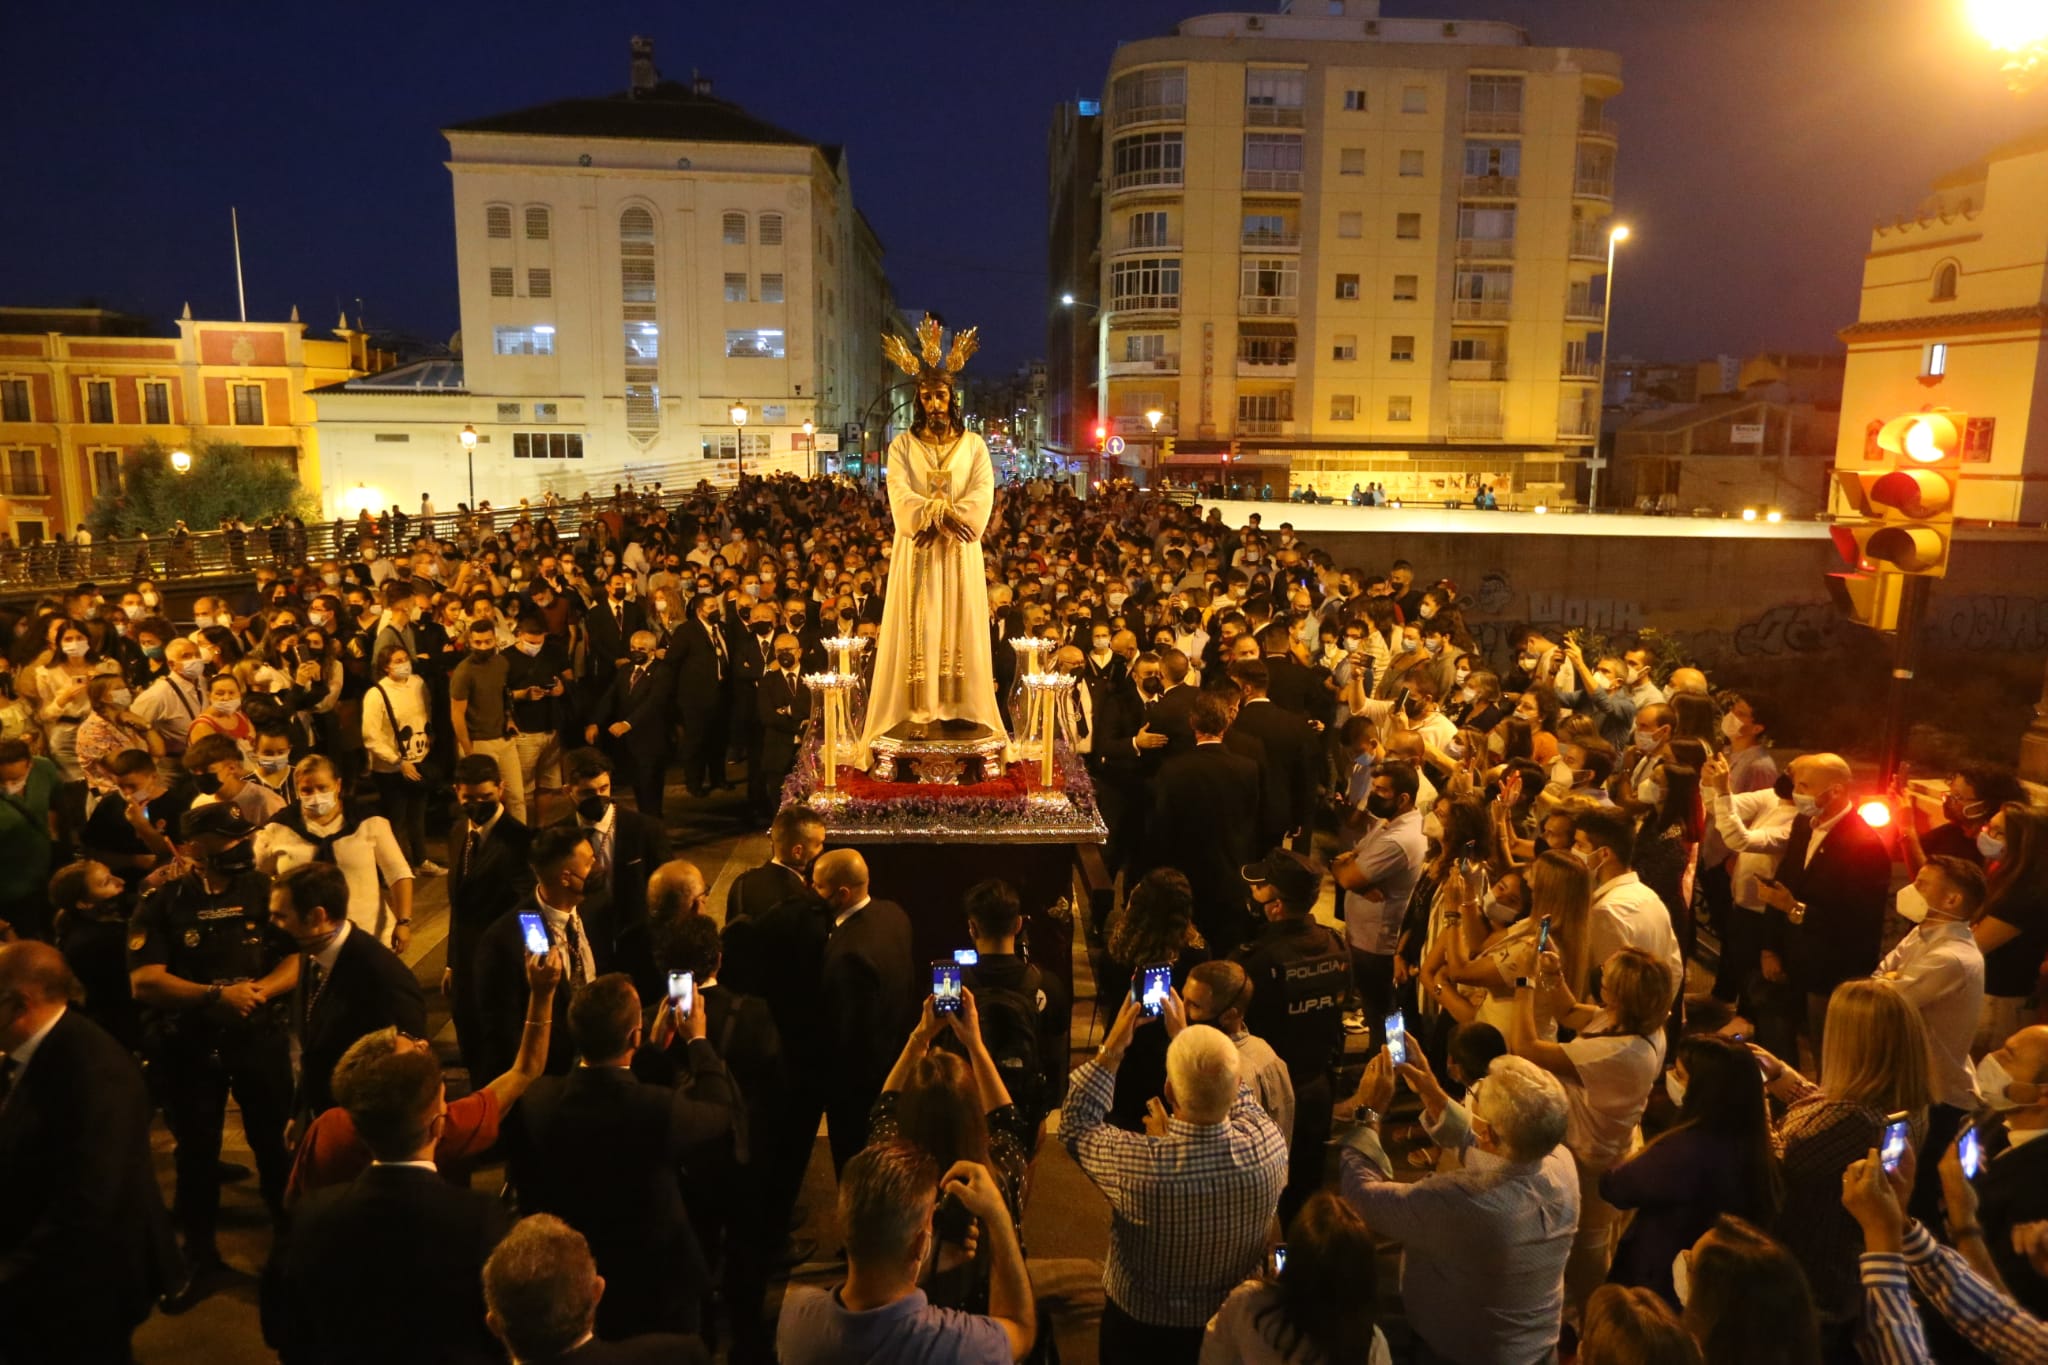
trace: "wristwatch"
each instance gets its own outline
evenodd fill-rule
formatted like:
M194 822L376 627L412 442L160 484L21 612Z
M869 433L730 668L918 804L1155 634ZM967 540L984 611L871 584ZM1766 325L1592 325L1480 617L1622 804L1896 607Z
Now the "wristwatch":
M1373 1107L1361 1103L1356 1106L1352 1114L1352 1122L1377 1128L1380 1121L1380 1115Z
M204 1006L210 1007L218 1004L222 998L223 988L220 984L214 983L207 988L203 1001Z

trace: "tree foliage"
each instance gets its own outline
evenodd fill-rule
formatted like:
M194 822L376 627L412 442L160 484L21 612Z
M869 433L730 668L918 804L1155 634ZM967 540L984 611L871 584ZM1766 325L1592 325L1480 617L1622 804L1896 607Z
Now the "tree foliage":
M153 439L124 456L120 490L102 490L88 513L86 522L95 535L170 532L181 519L194 532L216 529L224 518L238 515L254 525L278 513L307 515L315 511L313 501L289 466L255 457L238 442L199 441L191 450L192 466L184 475L173 469L170 449Z

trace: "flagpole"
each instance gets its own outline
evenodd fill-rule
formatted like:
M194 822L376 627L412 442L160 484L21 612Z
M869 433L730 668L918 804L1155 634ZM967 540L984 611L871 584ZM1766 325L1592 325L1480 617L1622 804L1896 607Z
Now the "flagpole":
M235 262L240 320L246 324L247 319L246 302L239 237L238 210L231 205L231 226L233 234Z

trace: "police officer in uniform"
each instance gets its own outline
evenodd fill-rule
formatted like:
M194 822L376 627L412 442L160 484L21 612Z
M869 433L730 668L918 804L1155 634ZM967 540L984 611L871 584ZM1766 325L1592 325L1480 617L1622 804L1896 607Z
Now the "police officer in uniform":
M255 870L252 827L230 803L216 803L188 810L181 819L178 867L184 870L144 898L129 925L127 952L131 989L144 1014L144 1047L153 1088L175 1139L176 1198L174 1215L193 1277L183 1294L195 1302L221 1263L215 1237L220 1191L219 1156L230 1089L240 1105L246 1138L255 1157L264 1201L278 1217L289 1168L284 1133L293 1089L286 1008L297 983L300 959L293 941L268 921L269 880Z
M1266 928L1232 954L1252 983L1252 1000L1245 1017L1246 1028L1269 1044L1286 1065L1295 1091L1296 1111L1287 1182L1278 1209L1283 1225L1321 1183L1334 1101L1333 1074L1343 1052L1342 1012L1352 984L1349 953L1343 937L1314 921L1312 913L1323 885L1324 869L1319 863L1284 847L1275 847L1263 861L1243 866L1241 873Z

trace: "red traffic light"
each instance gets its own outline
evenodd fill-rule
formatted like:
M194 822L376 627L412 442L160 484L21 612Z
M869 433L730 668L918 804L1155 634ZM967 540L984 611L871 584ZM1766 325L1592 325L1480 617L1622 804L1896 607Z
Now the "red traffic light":
M1098 441L1105 440L1107 436L1107 427L1103 424L1097 424L1094 431L1095 436Z

